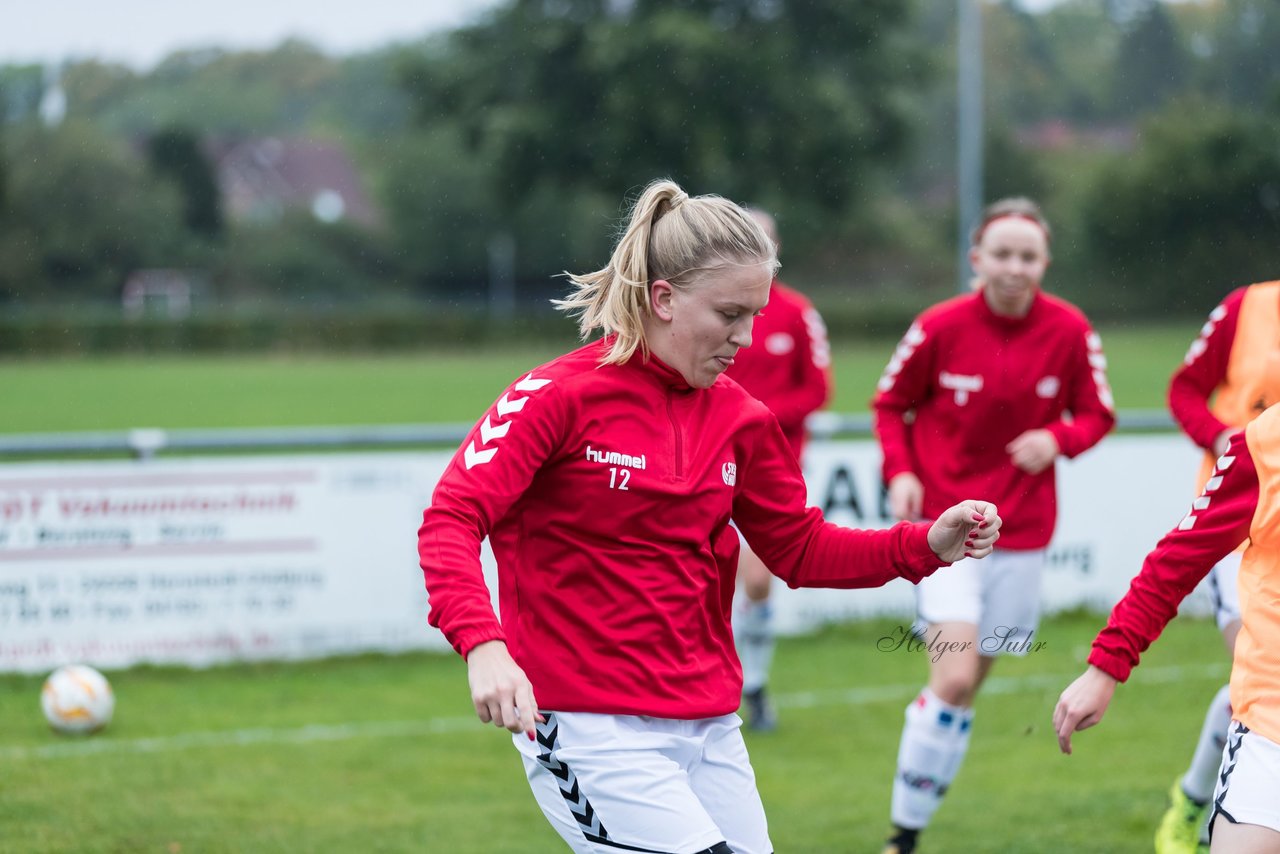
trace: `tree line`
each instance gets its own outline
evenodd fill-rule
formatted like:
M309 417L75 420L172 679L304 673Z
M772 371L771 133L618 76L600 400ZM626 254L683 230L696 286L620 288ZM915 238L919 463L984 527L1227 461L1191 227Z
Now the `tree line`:
M921 0L507 0L472 25L340 59L297 41L267 51L181 51L144 73L99 62L75 62L59 70L68 113L56 126L40 120L40 104L52 84L45 68L0 66L0 303L14 313L69 302L110 304L132 270L159 267L199 270L212 302L329 306L425 299L444 307L482 302L494 272L495 247L515 247L509 268L519 299L540 300L561 287L557 272L595 268L606 258L623 199L653 177L672 176L694 193L715 192L774 211L782 228L784 276L810 291L829 315L853 305L908 312L955 287L955 8ZM1173 5L1149 0L1068 0L1034 15L1013 2L983 3L987 198L1023 193L1041 200L1056 228L1049 286L1099 314L1201 314L1235 285L1280 276L1280 9L1262 0ZM268 223L228 217L208 153L211 140L268 135L333 139L352 155L383 216L373 228L290 210Z

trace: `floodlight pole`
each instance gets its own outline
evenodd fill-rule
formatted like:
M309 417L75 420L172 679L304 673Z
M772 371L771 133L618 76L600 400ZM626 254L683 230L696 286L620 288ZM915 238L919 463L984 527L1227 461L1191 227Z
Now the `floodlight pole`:
M958 0L957 61L957 135L958 211L957 262L958 290L963 293L968 291L971 274L968 255L970 229L976 224L982 207L983 189L983 88L982 21L980 0Z

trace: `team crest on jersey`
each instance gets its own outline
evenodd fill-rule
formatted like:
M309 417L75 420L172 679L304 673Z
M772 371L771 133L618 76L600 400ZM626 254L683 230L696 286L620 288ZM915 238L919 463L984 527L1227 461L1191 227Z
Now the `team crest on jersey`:
M722 467L722 478L725 484L729 486L736 486L736 476L737 470L736 463L732 462L725 462Z
M790 334L786 332L775 332L767 337L764 342L765 350L772 355L779 356L787 355L795 349L796 343L794 337Z
M1061 387L1060 380L1055 376L1046 376L1038 381L1035 388L1035 392L1037 396L1043 399L1052 399L1056 397Z

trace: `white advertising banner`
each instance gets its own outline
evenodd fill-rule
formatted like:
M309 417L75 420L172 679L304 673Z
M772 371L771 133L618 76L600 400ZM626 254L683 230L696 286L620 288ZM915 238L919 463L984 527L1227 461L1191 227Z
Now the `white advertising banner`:
M1084 606L1106 611L1123 595L1146 554L1163 534L1175 526L1190 507L1202 453L1180 434L1111 436L1075 460L1058 459L1057 470L1059 489L1059 520L1049 551L1043 587L1043 605L1050 612ZM888 527L891 523L882 497L879 447L872 441L811 442L804 461L811 505L821 508L831 522L861 528ZM896 581L875 590L793 590L775 582L775 620L779 632L791 634L810 630L822 623L887 613L911 617L914 613L914 587L907 581ZM1188 610L1203 611L1205 603L1199 592L1187 602ZM1017 519L1006 519L1005 525L1017 525Z
M181 460L8 464L0 467L0 671L41 671L71 661L111 668L145 662L202 665L231 660L310 657L364 651L448 648L442 637L425 623L427 604L415 548L420 516L451 453L367 453L332 455L283 455ZM1122 595L1145 554L1188 508L1199 454L1181 436L1112 436L1076 461L1060 462L1060 521L1045 580L1045 603L1049 611L1085 605L1106 608ZM804 461L812 502L837 523L867 528L888 526L879 483L879 453L874 441L813 442ZM795 590L775 585L779 631L796 634L826 622L882 613L913 614L913 589L907 582L867 591ZM493 590L494 564L486 546L481 559Z
M426 598L416 556L416 531L431 491L449 457L444 454L369 453L356 455L251 457L174 461L25 464L0 466L0 670L37 671L72 660L111 668L141 662L205 664L234 659L307 657L362 650L395 650L448 645L425 624Z

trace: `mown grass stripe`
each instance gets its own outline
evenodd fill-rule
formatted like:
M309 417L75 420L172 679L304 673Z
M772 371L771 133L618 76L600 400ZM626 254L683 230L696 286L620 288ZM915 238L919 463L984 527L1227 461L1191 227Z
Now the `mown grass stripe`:
M477 718L467 716L408 721L356 722L326 725L314 724L293 728L259 728L185 733L171 736L124 739L102 736L35 746L0 746L0 759L8 761L78 757L100 754L144 754L214 747L231 747L258 744L302 744L370 738L389 738L447 734L480 730ZM843 690L793 692L775 696L775 704L787 708L813 708L835 706L853 706L896 700L908 700L920 690L922 682L916 682ZM1015 694L1065 687L1077 674L1035 674L1022 677L990 678L981 691L985 694ZM1142 683L1167 683L1192 678L1226 678L1230 670L1225 662L1209 665L1160 667L1135 670L1132 681Z

